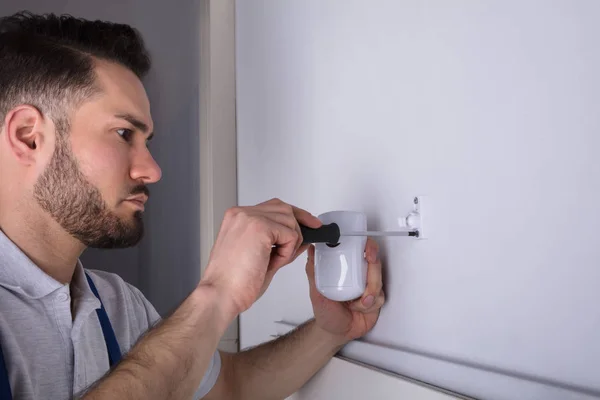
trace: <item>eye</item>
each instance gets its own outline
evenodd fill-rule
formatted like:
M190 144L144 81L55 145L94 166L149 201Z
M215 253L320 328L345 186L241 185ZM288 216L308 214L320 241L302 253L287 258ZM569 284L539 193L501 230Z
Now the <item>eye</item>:
M132 138L133 134L133 130L125 128L121 128L116 130L117 134L123 138L126 142L130 142Z

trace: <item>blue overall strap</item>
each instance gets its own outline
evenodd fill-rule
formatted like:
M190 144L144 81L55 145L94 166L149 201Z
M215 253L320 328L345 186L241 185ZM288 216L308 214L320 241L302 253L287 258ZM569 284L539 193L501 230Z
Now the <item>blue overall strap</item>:
M101 308L96 310L102 329L109 356L109 363L111 367L119 362L121 358L121 353L120 348L111 324L101 300L95 285L87 272L85 273L89 286L94 294L100 302Z
M0 399L12 400L12 396L9 379L8 372L4 359L1 347L0 348Z

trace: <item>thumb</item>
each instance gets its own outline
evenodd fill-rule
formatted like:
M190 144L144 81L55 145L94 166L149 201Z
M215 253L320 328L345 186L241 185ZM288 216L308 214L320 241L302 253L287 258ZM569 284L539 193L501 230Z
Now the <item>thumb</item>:
M311 287L315 287L315 272L314 267L315 249L314 245L310 245L308 249L308 254L306 266L306 273Z

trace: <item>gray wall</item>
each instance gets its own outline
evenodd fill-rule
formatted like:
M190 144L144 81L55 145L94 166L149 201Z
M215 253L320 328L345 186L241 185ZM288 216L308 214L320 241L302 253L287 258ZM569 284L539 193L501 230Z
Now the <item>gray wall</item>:
M199 142L198 138L199 80L199 0L181 0L175 8L171 2L157 0L97 1L37 0L1 0L0 15L7 15L19 11L66 13L90 19L101 19L131 24L142 32L153 58L153 68L145 82L152 107L156 135L150 147L163 172L163 179L151 188L151 197L145 217L148 232L142 242L135 248L123 250L87 250L82 257L85 266L118 273L126 280L140 288L163 316L173 309L192 290L200 276L199 229Z

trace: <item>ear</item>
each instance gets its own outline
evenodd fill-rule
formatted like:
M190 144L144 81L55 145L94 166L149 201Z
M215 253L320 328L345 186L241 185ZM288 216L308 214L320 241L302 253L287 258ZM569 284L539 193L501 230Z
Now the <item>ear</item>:
M41 153L42 148L47 140L47 134L48 126L39 110L31 105L21 105L11 110L6 116L5 121L5 131L9 152L20 162L27 165L31 165L35 163Z

